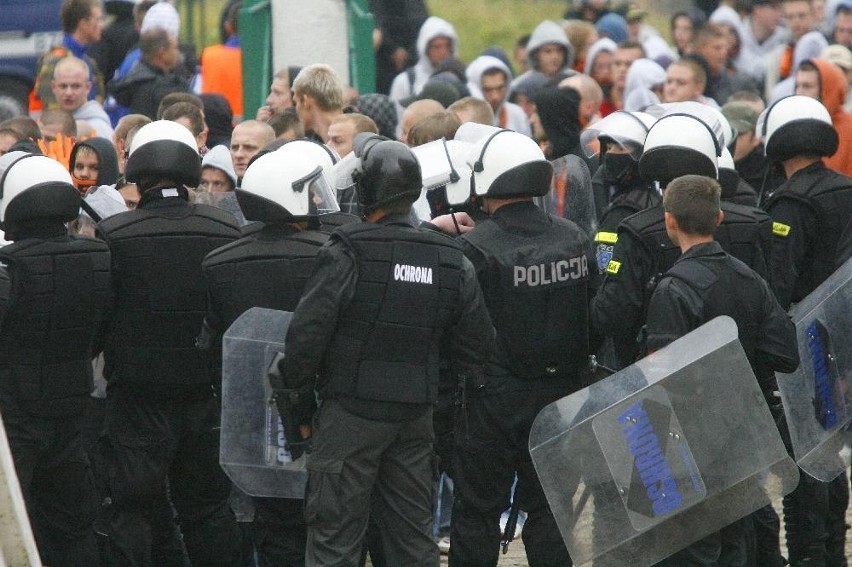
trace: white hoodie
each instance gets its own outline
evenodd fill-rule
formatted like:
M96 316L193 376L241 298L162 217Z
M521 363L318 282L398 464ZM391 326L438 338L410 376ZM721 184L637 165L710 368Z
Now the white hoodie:
M420 92L427 81L435 73L435 68L426 54L429 43L437 37L447 37L451 39L452 45L452 56L456 56L458 49L458 38L454 27L447 21L435 16L431 16L423 24L420 29L417 40L418 62L412 67L414 74L412 81L407 70L397 75L390 86L389 98L397 103L398 109L401 115L401 107L398 102L407 97Z
M507 84L506 94L501 104L494 112L494 126L506 128L531 137L532 133L528 117L521 107L506 100L509 92L508 86L513 77L510 69L502 60L492 56L485 55L479 57L470 63L466 70L467 86L472 96L485 101L481 88L482 73L490 69L497 68L505 73ZM503 119L501 125L501 116Z

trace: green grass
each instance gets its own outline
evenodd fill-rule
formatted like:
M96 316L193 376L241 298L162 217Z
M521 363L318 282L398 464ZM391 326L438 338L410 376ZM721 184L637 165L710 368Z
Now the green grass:
M431 14L445 19L453 24L459 36L460 48L460 57L464 62L469 62L478 56L484 48L496 45L503 48L510 56L518 38L531 32L542 20L548 19L560 21L567 5L566 0L428 0L427 3Z
M426 0L430 13L445 19L453 24L460 38L460 56L463 61L470 62L484 49L491 46L501 46L510 56L517 38L530 33L542 20L549 19L560 22L567 6L566 0ZM202 47L220 42L218 27L219 15L227 0L179 0L178 7L182 19L183 41L195 43L199 55ZM649 11L648 22L658 27L664 36L668 37L668 14L684 2L677 0L664 0L660 2L645 1L637 2Z

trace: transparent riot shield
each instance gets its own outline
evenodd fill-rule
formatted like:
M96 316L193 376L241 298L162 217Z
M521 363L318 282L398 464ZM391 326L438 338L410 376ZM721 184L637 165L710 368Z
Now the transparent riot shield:
M535 199L538 206L549 213L573 221L592 239L597 229L597 222L590 173L587 165L577 156L569 154L551 162L554 170L550 192L546 195Z
M223 338L223 364L220 463L227 475L238 488L253 496L293 498L303 498L307 475L304 455L294 462L286 448L284 431L267 377L267 370L273 357L284 350L284 340L292 315L288 312L255 307L245 312L230 326Z
M849 260L790 312L796 327L801 364L793 374L777 374L778 381L795 458L802 470L816 479L827 482L833 479L849 466L848 452L842 451L844 444L849 442L849 426L852 419L852 394L850 390L852 373L852 260Z
M545 407L536 418L530 433L530 455L571 557L577 565L645 567L653 564L792 491L798 483L798 469L786 450L737 336L736 324L729 317L720 317L620 372Z

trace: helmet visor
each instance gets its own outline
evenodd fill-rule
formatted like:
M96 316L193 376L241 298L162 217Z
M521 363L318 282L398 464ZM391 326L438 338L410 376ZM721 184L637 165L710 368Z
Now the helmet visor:
M302 192L306 191L309 198L309 210L319 215L336 212L340 210L334 191L329 186L322 174L322 167L317 167L312 173L305 177L293 182L292 187L294 192Z

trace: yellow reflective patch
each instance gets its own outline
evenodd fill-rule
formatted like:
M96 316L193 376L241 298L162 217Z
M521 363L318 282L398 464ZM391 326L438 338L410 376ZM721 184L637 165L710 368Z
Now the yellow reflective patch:
M783 237L787 237L789 235L791 228L790 226L782 223L777 222L773 222L773 234L777 236Z
M610 260L605 271L610 274L617 274L619 271L621 266L621 262L614 260Z
M600 231L596 233L594 241L597 242L609 244L613 244L617 243L618 237L617 233L607 232Z

